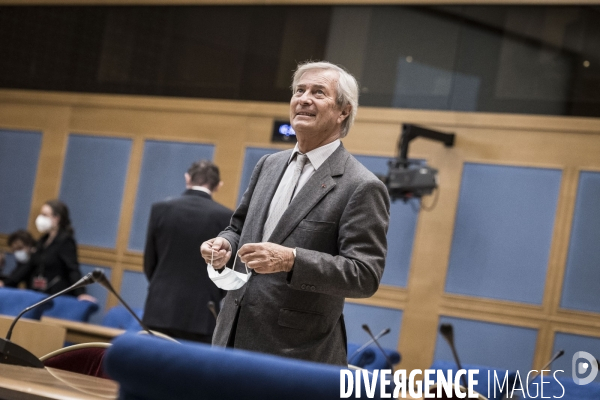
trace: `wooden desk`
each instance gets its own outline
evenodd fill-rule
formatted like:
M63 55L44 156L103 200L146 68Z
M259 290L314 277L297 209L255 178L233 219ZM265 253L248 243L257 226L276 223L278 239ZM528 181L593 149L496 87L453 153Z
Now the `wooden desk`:
M40 369L0 364L0 399L7 400L44 400L48 399L59 400L95 400L118 399L118 384L113 381L51 368Z
M15 325L11 341L25 348L38 357L45 355L64 346L65 336L66 332L65 328L56 325L28 319L21 318ZM4 338L14 318L13 316L8 316L0 315L0 337Z
M103 342L111 342L113 338L122 334L126 331L125 330L106 327L98 325L78 322L42 316L42 322L59 326L66 329L66 341L74 343Z

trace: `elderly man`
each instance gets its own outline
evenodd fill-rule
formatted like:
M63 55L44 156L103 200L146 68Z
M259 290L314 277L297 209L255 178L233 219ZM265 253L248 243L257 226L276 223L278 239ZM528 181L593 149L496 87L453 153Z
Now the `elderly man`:
M356 115L358 103L358 88L356 80L342 68L326 62L301 64L294 73L290 106L290 121L297 135L298 143L294 149L263 157L254 169L249 185L227 229L201 246L201 253L205 260L222 274L213 271L213 281L228 291L213 338L213 344L339 365L347 365L345 326L342 313L345 298L369 297L376 292L383 272L387 247L386 234L389 221L389 199L385 186L370 172L345 150L340 141L348 132ZM248 275L242 263L252 272Z

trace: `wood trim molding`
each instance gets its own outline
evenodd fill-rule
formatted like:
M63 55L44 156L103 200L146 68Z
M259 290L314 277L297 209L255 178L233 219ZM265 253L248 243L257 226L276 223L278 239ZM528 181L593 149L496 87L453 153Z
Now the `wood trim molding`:
M253 117L288 118L288 103L257 102L249 101L195 99L168 97L96 94L26 90L0 89L0 103L40 105L157 111L166 111L219 114L253 116ZM356 122L371 122L400 124L405 123L426 124L430 126L435 120L435 127L442 129L446 127L494 128L505 130L524 129L528 131L556 132L563 133L576 132L600 135L600 120L596 118L482 113L384 108L363 107L362 106L357 115Z

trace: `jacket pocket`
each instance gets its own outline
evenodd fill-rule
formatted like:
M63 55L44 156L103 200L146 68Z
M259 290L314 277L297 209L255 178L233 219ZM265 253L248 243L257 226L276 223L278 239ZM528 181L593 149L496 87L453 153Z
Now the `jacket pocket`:
M297 228L310 231L321 232L328 232L332 231L335 227L335 223L333 222L321 221L303 220L298 224Z
M278 321L279 325L284 327L301 330L321 332L322 333L327 332L327 323L325 315L319 313L307 311L302 311L290 309L280 309Z

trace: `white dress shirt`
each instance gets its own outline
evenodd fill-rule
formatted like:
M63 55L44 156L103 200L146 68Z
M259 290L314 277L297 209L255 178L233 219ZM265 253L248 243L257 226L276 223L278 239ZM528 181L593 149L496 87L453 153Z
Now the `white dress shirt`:
M212 191L209 189L203 186L191 186L190 189L204 192L212 196Z
M292 196L292 200L314 173L336 149L340 146L341 142L339 139L310 151L306 155L308 159L303 169L296 187ZM281 198L288 182L293 178L296 161L295 154L300 152L298 148L298 144L297 143L290 157L287 168L278 186L274 196L270 204L269 215L271 214L274 206Z

